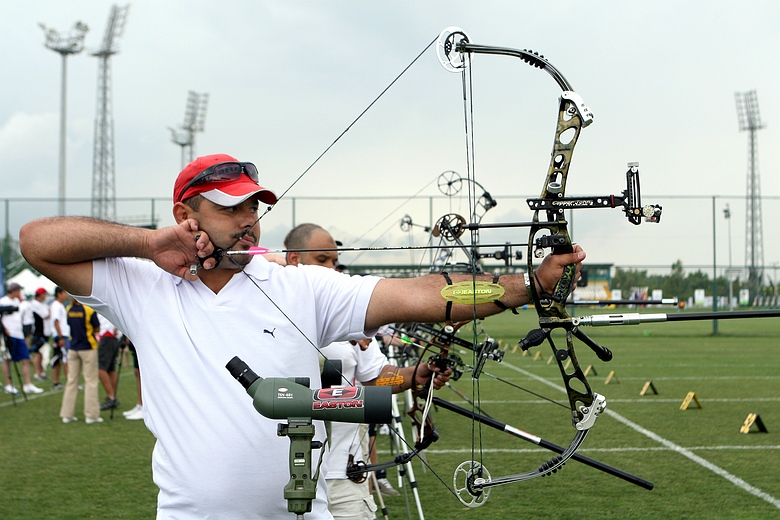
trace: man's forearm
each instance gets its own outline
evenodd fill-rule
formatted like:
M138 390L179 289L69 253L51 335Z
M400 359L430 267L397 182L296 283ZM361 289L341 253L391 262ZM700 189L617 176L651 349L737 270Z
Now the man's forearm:
M503 288L503 295L499 291L491 294L485 299L486 303L472 305L473 292L467 291L473 284L474 277L468 274L448 276L453 285L461 282L464 298L460 299L463 303L452 302L451 306L441 291L451 283L441 274L433 274L413 279L381 279L373 291L366 318L366 330L374 329L387 323L460 321L489 316L508 308L514 308L530 303L531 297L526 288L525 278L523 274L501 276L497 283ZM555 287L560 279L566 265L574 264L578 273L586 254L576 245L572 253L548 255L534 271L533 277L529 278L529 285L534 283L538 294ZM489 275L478 275L475 279L481 282L493 282L493 277Z
M43 263L64 265L90 261L98 258L132 256L148 258L148 249L147 238L151 230L104 221L87 217L56 217L36 220L24 225L20 232L20 249L30 264L37 268L37 264Z
M147 237L151 236L152 230L122 225L85 217L56 217L36 220L24 225L20 231L20 249L30 265L70 293L85 296L91 294L92 286L92 260L110 257L132 256L149 258L149 250Z
M503 308L492 301L476 305L469 303L452 303L447 317L447 301L441 293L448 284L446 279L441 274L433 274L414 279L385 279L379 282L381 289L374 292L367 321L367 328L375 328L385 323L422 322L442 322L448 318L452 321L470 320L475 317L480 318L501 312ZM504 295L497 299L507 308L518 307L529 303L531 295L527 295L523 275L504 275L500 277L499 283L504 290ZM470 275L449 275L453 284L464 282L464 289L469 288L475 279ZM494 277L487 275L477 275L476 280L483 282L492 282Z

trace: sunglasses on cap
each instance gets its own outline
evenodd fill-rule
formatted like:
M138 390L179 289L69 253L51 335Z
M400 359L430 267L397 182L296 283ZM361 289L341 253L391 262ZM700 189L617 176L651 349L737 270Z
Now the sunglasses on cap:
M181 201L183 196L190 188L199 184L215 182L233 181L238 179L242 173L247 175L252 181L259 184L259 177L257 168L253 163L245 162L223 162L211 166L197 175L182 189L177 198L177 202Z

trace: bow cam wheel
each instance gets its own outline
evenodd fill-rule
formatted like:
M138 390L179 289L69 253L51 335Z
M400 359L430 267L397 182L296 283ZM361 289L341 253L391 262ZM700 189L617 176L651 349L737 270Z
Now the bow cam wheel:
M447 214L440 218L435 225L432 232L433 236L438 238L440 236L444 239L450 241L454 241L464 234L465 230L466 222L465 218L457 214Z
M448 170L440 174L437 180L438 187L441 193L449 197L451 197L459 193L462 187L462 178L459 173L452 170Z
M473 508L482 506L487 500L490 494L490 488L485 489L474 487L488 483L492 480L488 471L481 463L474 461L465 461L456 468L453 478L453 487L461 503L468 507Z

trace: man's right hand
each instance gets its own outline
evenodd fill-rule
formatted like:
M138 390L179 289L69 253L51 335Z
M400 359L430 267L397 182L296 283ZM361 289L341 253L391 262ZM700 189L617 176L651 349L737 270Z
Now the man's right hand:
M148 250L146 255L165 271L185 279L194 280L198 278L197 271L191 270L191 266L196 265L206 269L216 268L217 261L213 258L207 258L214 252L214 247L207 233L199 229L199 223L193 219L187 219L176 225L160 229L149 235L146 241Z

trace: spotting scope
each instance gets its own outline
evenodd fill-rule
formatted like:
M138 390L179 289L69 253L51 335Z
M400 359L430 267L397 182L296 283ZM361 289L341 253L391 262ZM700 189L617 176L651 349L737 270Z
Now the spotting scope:
M392 422L391 397L391 388L387 386L345 387L313 390L309 388L309 378L261 378L243 361L237 357L233 357L226 366L232 376L238 380L253 399L253 405L260 414L270 419L306 418L337 422L386 424Z
M319 441L313 441L315 431L312 419L341 422L386 424L392 420L391 387L385 386L326 388L315 390L309 389L309 378L261 378L238 357L234 357L225 365L231 375L239 381L253 399L253 405L260 414L270 419L284 419L289 422L278 424L277 435L289 437L290 443L290 454L289 458L290 480L284 488L284 497L288 503L288 510L296 515L297 519L302 520L306 512L310 512L316 493L318 473L312 474L311 449L320 449L324 445Z

